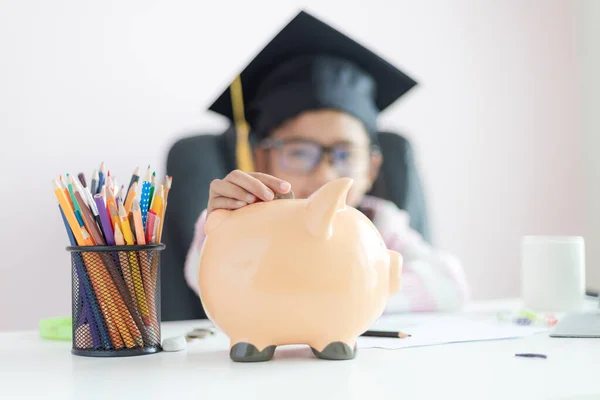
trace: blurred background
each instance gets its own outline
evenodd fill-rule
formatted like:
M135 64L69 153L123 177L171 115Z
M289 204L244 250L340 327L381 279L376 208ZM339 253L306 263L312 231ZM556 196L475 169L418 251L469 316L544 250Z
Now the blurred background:
M412 142L424 184L435 244L456 254L462 260L476 300L520 296L520 239L525 234L584 235L587 247L587 287L600 289L600 189L600 158L595 155L600 146L600 76L600 1L543 0L439 0L301 1L269 0L204 2L188 0L150 1L0 0L0 153L1 193L0 330L34 328L40 318L71 315L70 257L64 249L68 242L50 182L61 174L85 172L89 176L102 160L122 184L127 182L136 165L144 170L149 163L162 177L168 148L181 137L201 133L222 133L227 121L205 110L240 69L302 8L382 55L417 80L419 85L381 116L381 127L399 132Z

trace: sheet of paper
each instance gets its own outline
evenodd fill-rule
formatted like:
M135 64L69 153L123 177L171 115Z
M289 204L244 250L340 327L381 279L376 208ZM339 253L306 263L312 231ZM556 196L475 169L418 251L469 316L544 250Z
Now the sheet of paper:
M397 349L412 347L438 345L452 343L505 339L523 337L550 330L543 326L521 326L508 322L498 322L494 320L476 320L458 316L434 316L436 317L408 318L385 318L373 325L372 329L381 330L401 331L411 335L411 337L401 339L393 338L359 337L357 344L359 348L374 348Z

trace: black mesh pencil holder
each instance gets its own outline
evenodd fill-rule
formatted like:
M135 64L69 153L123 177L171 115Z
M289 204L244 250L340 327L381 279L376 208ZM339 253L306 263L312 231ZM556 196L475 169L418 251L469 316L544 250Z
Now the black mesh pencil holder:
M105 246L71 246L66 249L71 253L72 276L72 354L96 357L112 357L131 356L155 353L161 351L160 308L160 252L166 247L162 244L147 245Z

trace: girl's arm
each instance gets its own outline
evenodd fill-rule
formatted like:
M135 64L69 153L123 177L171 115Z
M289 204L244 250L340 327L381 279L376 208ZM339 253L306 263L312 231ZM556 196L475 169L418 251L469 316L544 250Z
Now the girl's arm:
M374 215L373 222L381 234L388 249L398 251L403 256L402 280L401 291L389 299L385 313L405 312L442 311L455 310L461 308L470 297L470 290L461 264L455 256L439 249L433 247L423 240L420 234L415 231L409 226L409 215L391 202L375 198L367 198L364 203L367 208L372 210Z

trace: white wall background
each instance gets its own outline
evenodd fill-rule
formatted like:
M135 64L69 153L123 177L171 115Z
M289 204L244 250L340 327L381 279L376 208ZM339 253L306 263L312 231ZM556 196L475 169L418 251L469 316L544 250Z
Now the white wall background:
M136 166L154 165L161 174L168 146L182 134L224 127L224 121L203 111L236 73L302 6L371 47L417 78L421 85L384 115L381 125L402 130L414 143L428 194L436 242L461 257L477 299L519 295L519 243L523 233L583 234L585 215L584 207L579 72L575 19L577 2L552 0L344 1L342 6L337 0L301 1L268 0L207 2L188 0L150 1L0 0L0 152L1 194L0 329L34 328L39 318L70 314L70 261L65 249L67 241L50 182L61 173L91 172L103 160L124 183ZM586 126L600 125L597 117Z

